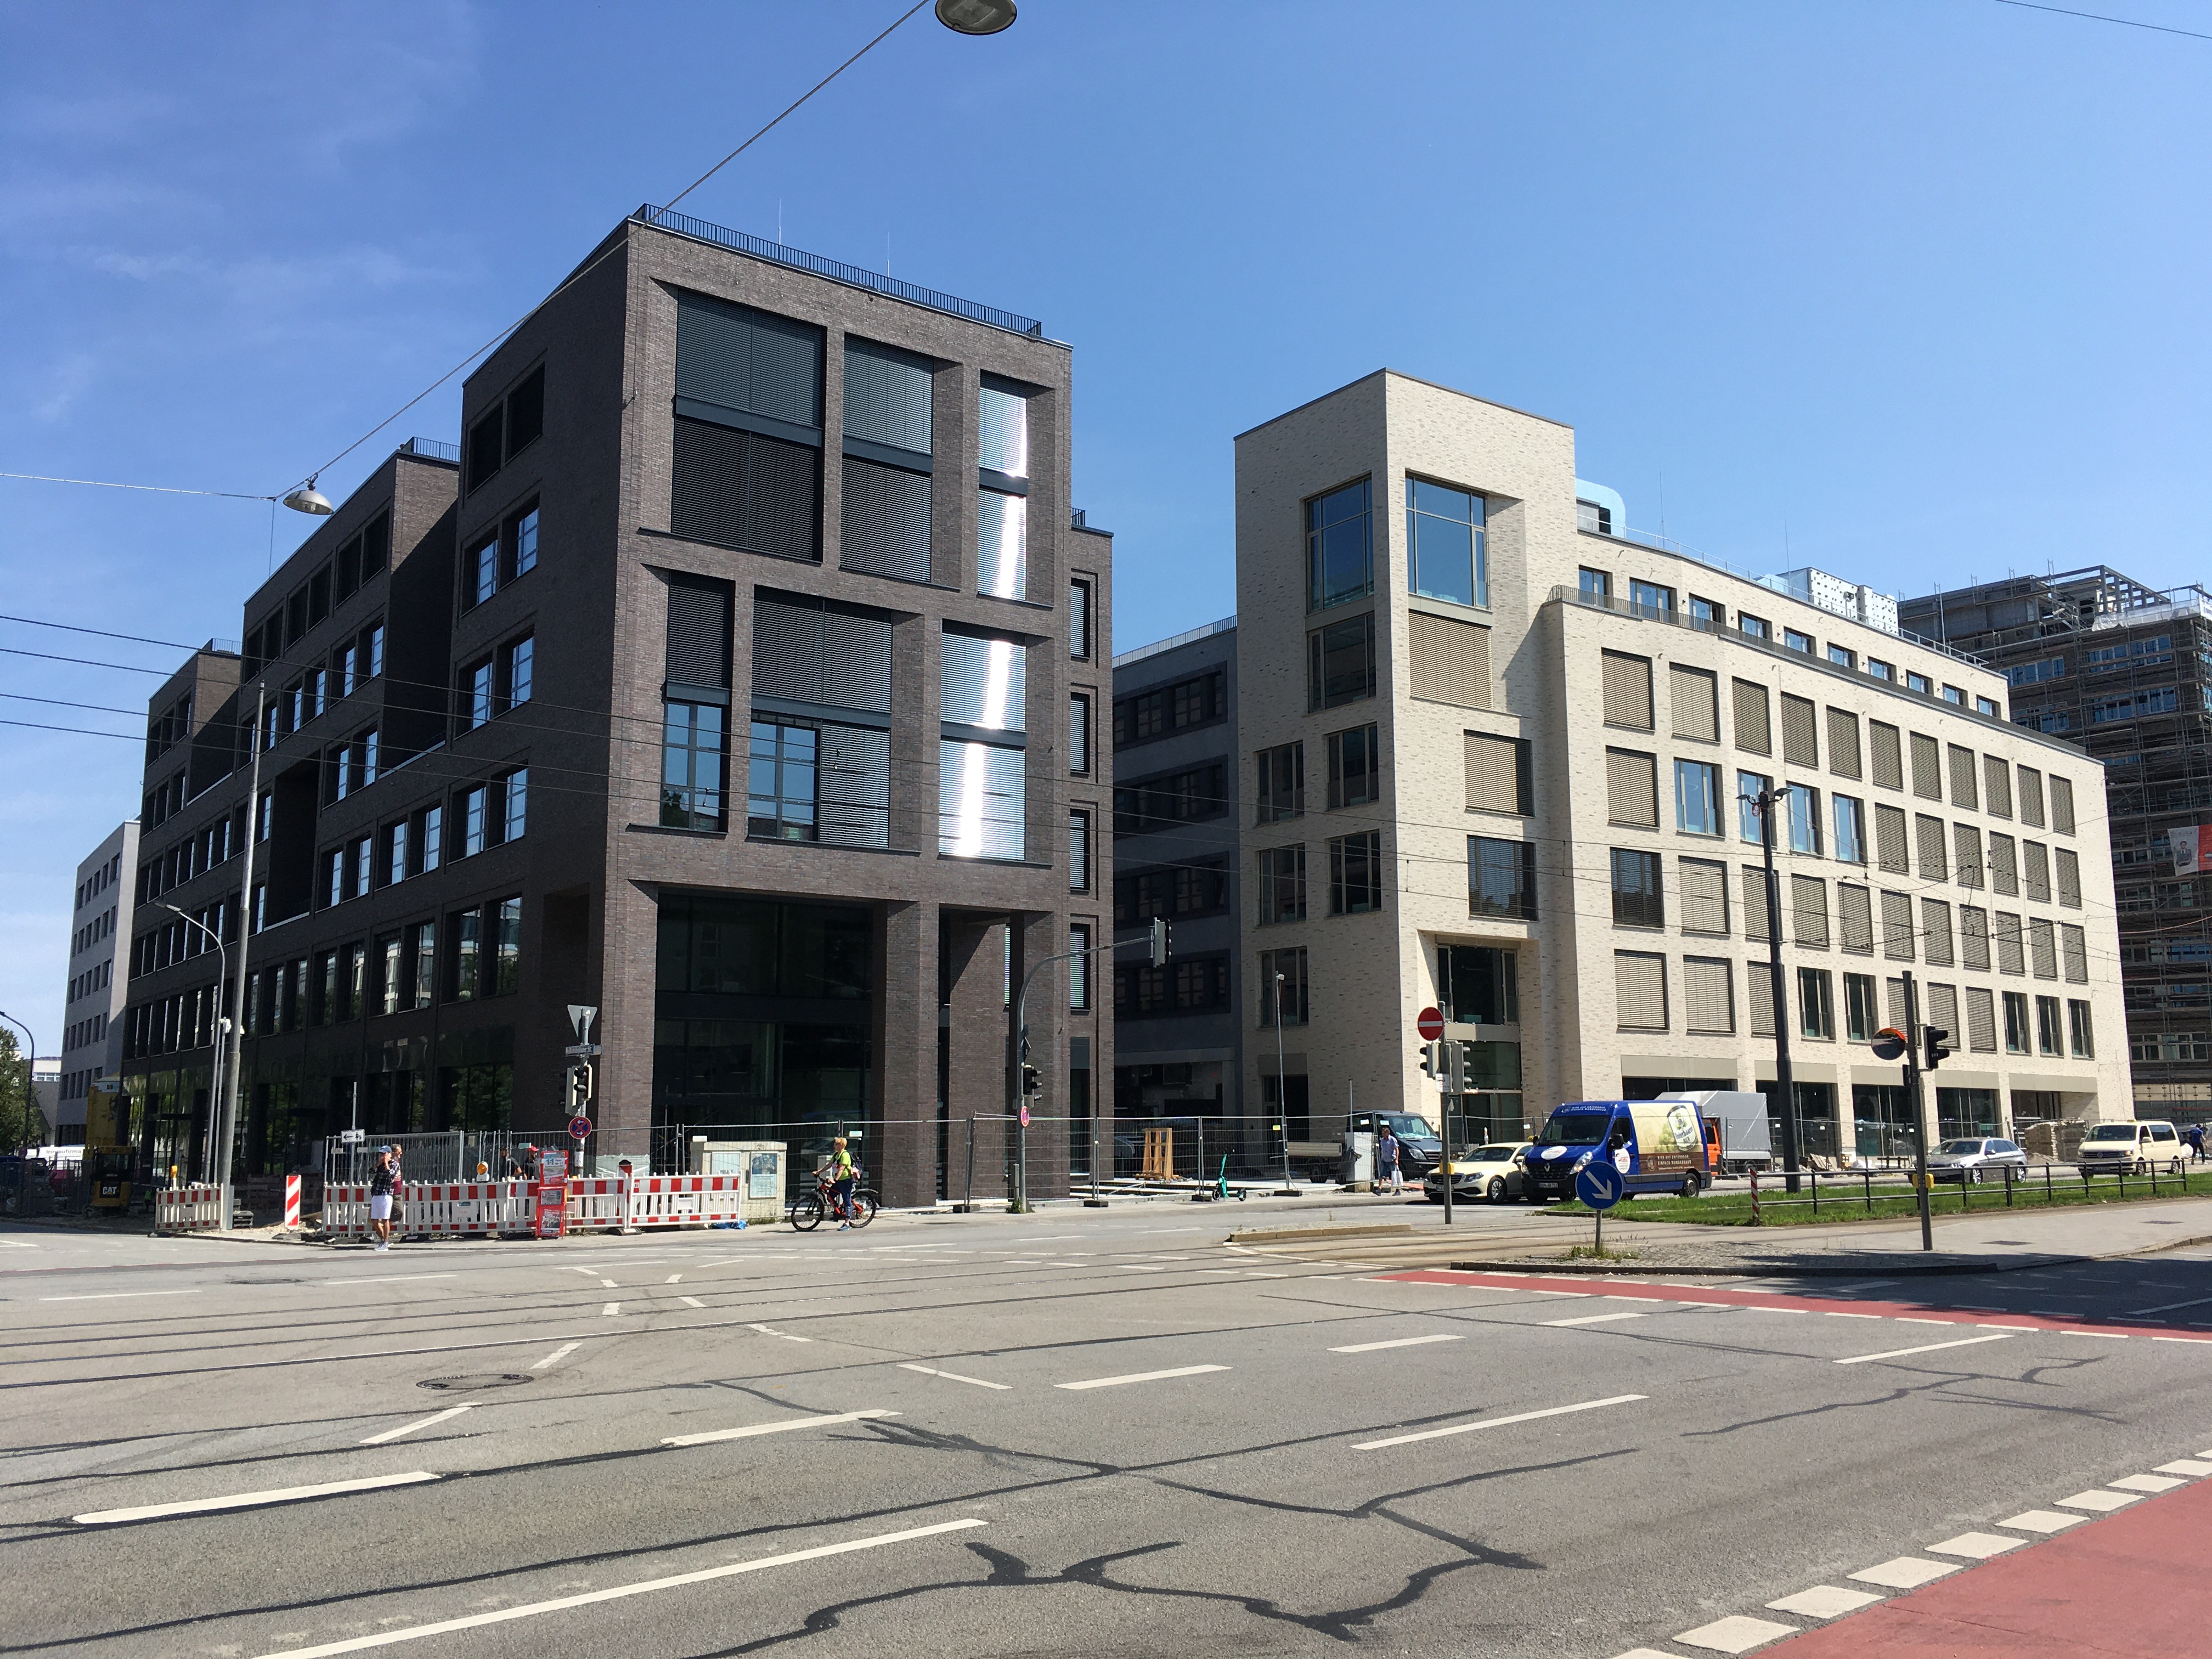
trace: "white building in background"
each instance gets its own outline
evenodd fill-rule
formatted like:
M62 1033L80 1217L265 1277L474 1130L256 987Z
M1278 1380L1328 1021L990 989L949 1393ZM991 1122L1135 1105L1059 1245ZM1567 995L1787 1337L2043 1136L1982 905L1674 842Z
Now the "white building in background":
M120 823L76 869L64 1018L56 1100L49 1114L57 1145L82 1144L85 1133L87 1095L91 1085L102 1077L118 1074L122 1055L121 1014L126 997L132 906L123 902L126 876L136 871L140 824L135 819Z

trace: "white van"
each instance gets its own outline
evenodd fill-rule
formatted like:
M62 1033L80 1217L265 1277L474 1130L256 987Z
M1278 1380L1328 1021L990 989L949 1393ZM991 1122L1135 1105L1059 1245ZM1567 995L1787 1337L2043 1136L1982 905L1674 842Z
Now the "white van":
M2096 1123L2089 1128L2080 1146L2076 1159L2077 1168L2083 1173L2145 1174L2161 1165L2166 1172L2180 1174L2184 1159L2184 1146L2172 1122L2161 1120Z

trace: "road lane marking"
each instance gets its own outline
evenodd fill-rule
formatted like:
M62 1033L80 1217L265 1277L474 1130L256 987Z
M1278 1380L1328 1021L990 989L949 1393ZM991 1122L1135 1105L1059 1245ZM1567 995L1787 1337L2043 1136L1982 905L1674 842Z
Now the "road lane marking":
M2108 1491L2089 1490L2055 1501L2065 1506L2100 1513L2112 1512L2139 1500L2140 1495Z
M1942 1563L1909 1556L1899 1557L1863 1571L1847 1575L1854 1582L1874 1583L1898 1589L1912 1589L1961 1569L1958 1562Z
M1189 1366L1055 1384L1056 1388L1066 1390L1079 1391L1174 1378L1231 1370L1227 1365L1206 1364Z
M1732 1615L1676 1636L1674 1640L1682 1644L1736 1656L1784 1637L1800 1633L1800 1627L1743 1615Z
M1122 1270L1151 1273L1162 1273L1168 1270L1164 1267L1125 1263L1117 1264Z
M2008 1528L2047 1534L2082 1522L2088 1517L2080 1515L2066 1515L2046 1510L2031 1510L2018 1516L1994 1523Z
M304 1648L288 1650L263 1656L263 1659L329 1659L335 1656L679 1587L985 1526L985 1520L970 1517L889 1534L877 1534L694 1571Z
M774 1329L764 1324L755 1323L748 1325L747 1328L774 1338L798 1342L811 1342L813 1339L795 1335Z
M2212 1475L2212 1463L2193 1459L2182 1459L2158 1466L2156 1473L2197 1477Z
M1342 1354L1355 1354L1391 1349L1466 1340L1464 1334L1433 1334L1425 1335L1332 1347L1328 1352Z
M579 1342L570 1341L562 1346L532 1364L530 1369L535 1370L548 1368L557 1363L580 1346Z
M899 1362L899 1368L945 1379L997 1390L1010 1390L1013 1385L981 1379L907 1362Z
M876 1407L846 1413L814 1415L684 1436L663 1437L661 1444L686 1447L858 1421L886 1419L901 1414L896 1412Z
M601 1282L602 1287L608 1288L617 1288L617 1281L608 1279L602 1278Z
M664 1283L672 1285L681 1281L684 1275L679 1273L667 1277Z
M1915 1346L1872 1354L1850 1357L1834 1361L1836 1364L1852 1364L1874 1362L1947 1349L2009 1340L2009 1333L1996 1333L1979 1336Z
M2157 1493L2172 1490L2186 1484L2185 1480L2170 1476L2141 1474L2126 1476L2106 1484L2115 1490L2148 1493Z
M1638 1311L1620 1311L1610 1313L1551 1321L1540 1322L1544 1326L1549 1328L1570 1328L1587 1326L1638 1318L1646 1316Z
M1766 1608L1820 1620L1832 1620L1881 1601L1883 1597L1867 1592L1820 1584L1809 1589L1766 1603Z
M440 1477L429 1472L417 1472L237 1494L222 1498L185 1501L91 1512L71 1517L79 1524L90 1526L117 1524L167 1516L279 1504L324 1497L436 1480Z
M1856 1312L1850 1312L1830 1310L1826 1311L1826 1316L1851 1319L1878 1320L1883 1316L1879 1315Z
M2106 1338L2112 1340L2130 1340L2130 1333L2070 1328L2057 1333L2064 1335Z
M684 1304L696 1309L704 1309L707 1305L700 1299L689 1295L685 1295L679 1297Z
M1960 1556L1976 1560L1985 1559L2021 1546L2028 1540L1977 1531L1971 1531L1942 1542L1928 1546L1929 1552L1933 1554Z
M324 1279L317 1282L325 1285L343 1285L416 1281L420 1280L451 1279L459 1275L453 1273L429 1273Z
M129 1292L97 1293L44 1297L39 1301L51 1303L99 1299L113 1299L203 1293L200 1288L159 1290Z
M621 1304L617 1302L611 1302L603 1306L603 1316L618 1316Z
M2203 1297L2127 1310L2130 1316L2150 1314L2212 1304L2212 1297Z
M1402 1444L1431 1440L1486 1429L1575 1413L1645 1400L1649 1397L1637 1393L1560 1407L1547 1408L1356 1443L1351 1449L1361 1450L1377 1449Z
M382 1444L449 1419L473 1408L482 1402L465 1402L424 1418L368 1437L359 1443L363 1445Z

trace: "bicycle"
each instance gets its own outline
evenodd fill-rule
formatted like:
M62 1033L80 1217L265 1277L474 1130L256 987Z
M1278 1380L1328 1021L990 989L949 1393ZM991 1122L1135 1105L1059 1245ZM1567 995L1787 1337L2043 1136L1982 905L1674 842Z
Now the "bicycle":
M837 1200L834 1182L825 1171L817 1181L815 1189L793 1201L789 1223L798 1231L811 1231L831 1213L857 1229L869 1224L881 1206L878 1194L858 1185L858 1170L849 1213Z

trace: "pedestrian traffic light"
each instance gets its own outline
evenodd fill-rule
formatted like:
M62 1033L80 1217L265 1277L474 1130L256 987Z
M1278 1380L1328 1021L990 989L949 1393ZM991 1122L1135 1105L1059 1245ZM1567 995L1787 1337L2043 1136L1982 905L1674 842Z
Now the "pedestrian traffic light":
M1024 1061L1020 1067L1020 1093L1025 1097L1038 1094L1041 1091L1041 1075L1037 1067Z
M1170 947L1170 924L1165 919L1157 918L1152 920L1149 940L1150 965L1156 967L1164 966L1168 959Z
M1923 1025L1922 1030L1924 1049L1923 1067L1923 1071L1934 1071L1942 1060L1953 1052L1948 1045L1951 1034L1947 1029Z

